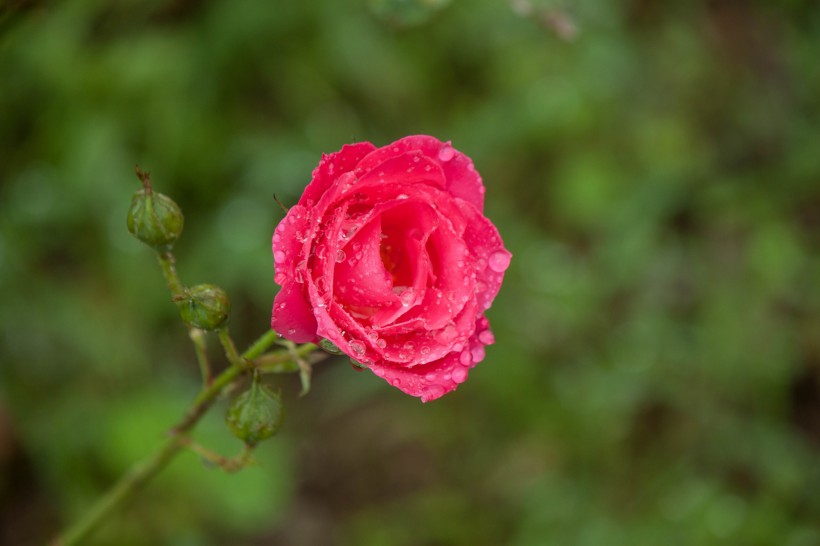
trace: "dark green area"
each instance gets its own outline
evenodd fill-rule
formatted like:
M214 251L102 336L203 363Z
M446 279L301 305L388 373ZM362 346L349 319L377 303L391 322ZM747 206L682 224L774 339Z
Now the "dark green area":
M811 0L670 2L589 0L525 2L451 0L199 1L6 0L0 11L0 544L39 544L160 442L199 388L196 358L151 252L130 236L124 224L132 193L140 187L133 164L151 171L154 187L176 199L185 213L185 230L175 248L183 282L220 284L232 297L231 327L242 349L266 329L274 293L270 237L282 213L272 196L295 203L321 154L362 139L381 145L408 134L429 132L471 155L487 186L487 214L495 221L514 256L505 285L489 314L497 342L460 390L426 406L338 359L318 365L310 394L300 400L297 376L279 379L288 415L280 435L260 445L257 466L232 476L202 466L195 455L186 452L91 543L98 545L410 545L531 546L735 545L810 546L820 544L820 4ZM196 438L230 456L241 447L223 426L224 401L202 425ZM574 41L559 38L570 19L579 31Z

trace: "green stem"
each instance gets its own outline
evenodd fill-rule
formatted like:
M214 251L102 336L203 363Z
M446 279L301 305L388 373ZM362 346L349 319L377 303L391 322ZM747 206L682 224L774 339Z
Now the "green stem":
M209 384L211 380L211 370L207 355L207 350L205 336L205 332L197 328L189 328L189 336L194 346L197 359L201 375L203 385Z
M180 280L175 268L175 260L173 254L169 251L157 252L157 257L165 279L173 297L181 297L184 293L184 287Z
M277 341L278 337L277 331L270 330L264 334L246 350L243 354L244 357L250 360L255 359L265 351L273 344Z
M69 546L79 544L86 538L103 522L122 505L127 501L172 460L182 447L181 437L174 437L169 439L152 455L137 464L127 473L102 497L86 512L84 516L62 534L51 542L50 546Z
M136 494L141 488L164 468L184 446L187 441L187 435L194 427L223 390L242 374L248 371L254 358L260 354L274 342L276 337L268 332L241 355L235 355L231 365L221 373L209 384L205 385L194 400L182 420L171 430L172 434L153 454L137 464L128 472L73 524L51 542L50 546L73 546L79 544ZM302 347L296 350L307 355L310 351ZM281 357L286 358L291 356L283 350ZM308 344L312 350L315 346Z
M224 349L229 362L234 366L241 367L246 366L244 359L238 353L235 345L229 334L227 326L218 330L218 337Z

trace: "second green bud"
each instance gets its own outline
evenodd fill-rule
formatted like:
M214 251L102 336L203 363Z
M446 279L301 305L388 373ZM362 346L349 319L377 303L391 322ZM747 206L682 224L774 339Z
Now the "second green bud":
M185 289L183 295L176 297L175 302L179 309L181 317L188 325L204 330L214 330L223 326L227 321L230 310L230 301L224 290L217 286L210 284L201 284Z
M261 441L274 435L281 427L284 415L284 410L280 395L274 392L254 377L249 389L234 399L229 408L225 418L226 424L235 436L252 446Z

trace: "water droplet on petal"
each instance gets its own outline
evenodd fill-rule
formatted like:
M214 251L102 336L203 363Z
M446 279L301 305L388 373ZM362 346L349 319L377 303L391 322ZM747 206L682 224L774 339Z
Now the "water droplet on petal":
M365 346L361 341L355 340L351 340L349 343L350 348L354 355L359 356L363 355L365 351Z
M410 197L406 194L398 194L396 198L400 200L404 200L409 198Z
M382 349L384 349L385 348L387 343L386 342L384 339L378 338L375 342L378 347Z
M493 333L489 330L484 330L478 334L479 341L485 345L489 345L494 343L495 339Z
M471 350L472 360L477 363L483 360L485 356L485 348L481 345L474 345Z
M430 385L424 392L422 396L422 401L427 401L432 400L438 398L443 395L445 391L444 387L437 385Z
M339 249L336 254L336 262L340 263L344 261L346 257L344 250L340 249Z
M451 324L449 324L443 328L436 337L438 341L444 344L448 343L454 339L457 335L456 328Z
M509 267L511 256L508 252L504 251L497 251L490 255L488 263L490 269L499 273L503 272Z
M452 379L455 383L460 384L467 380L468 373L468 369L464 367L456 367L451 374Z
M415 346L413 342L409 342L409 341L404 344L403 349L407 351L413 351Z
M472 357L469 350L464 350L461 354L459 358L460 363L464 366L469 366L472 362Z
M415 291L413 288L404 286L394 286L392 290L399 298L403 307L409 307L413 302L415 298Z
M438 159L444 162L450 161L454 157L455 153L454 149L450 145L446 145L441 148L438 154Z
M285 255L283 251L279 250L278 250L274 252L274 259L275 263L280 263L284 261L285 259Z

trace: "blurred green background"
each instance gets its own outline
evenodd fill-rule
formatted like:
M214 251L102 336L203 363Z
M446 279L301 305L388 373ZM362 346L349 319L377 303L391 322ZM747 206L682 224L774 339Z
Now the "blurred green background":
M820 544L820 3L806 1L400 0L285 2L257 0L73 1L5 0L0 6L0 545L39 544L83 509L133 462L152 451L198 390L197 362L152 256L124 228L137 163L152 172L155 185L182 205L187 223L176 252L183 282L221 284L233 298L232 331L242 347L266 330L274 293L270 236L282 213L270 194L295 203L321 154L362 139L381 145L408 134L429 132L472 156L487 185L487 210L515 257L489 316L498 341L460 390L426 406L338 359L318 365L312 393L300 400L297 377L276 378L289 408L285 429L258 451L259 465L229 476L184 453L90 543L97 545L515 545L744 545L810 546ZM223 402L205 421L195 437L230 454L239 447L222 426Z

